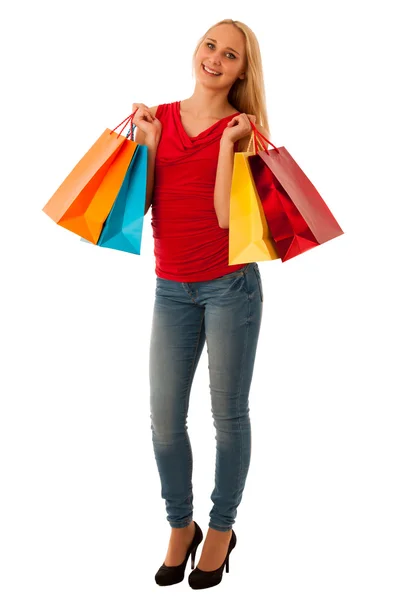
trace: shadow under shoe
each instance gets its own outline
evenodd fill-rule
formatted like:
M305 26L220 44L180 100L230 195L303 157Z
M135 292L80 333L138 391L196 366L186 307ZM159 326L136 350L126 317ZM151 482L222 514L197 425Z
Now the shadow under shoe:
M192 589L202 589L212 587L218 585L222 579L224 566L226 565L226 572L229 573L229 556L231 552L236 545L237 538L232 528L232 534L225 559L221 566L217 569L212 571L203 571L197 567L189 574L188 583Z
M174 566L167 566L164 564L160 567L155 576L155 580L157 584L163 586L172 585L181 582L184 578L186 566L190 554L191 556L191 568L194 569L195 557L197 549L203 538L203 534L201 529L198 524L194 520L195 527L195 531L192 543L188 549L184 560L180 565Z

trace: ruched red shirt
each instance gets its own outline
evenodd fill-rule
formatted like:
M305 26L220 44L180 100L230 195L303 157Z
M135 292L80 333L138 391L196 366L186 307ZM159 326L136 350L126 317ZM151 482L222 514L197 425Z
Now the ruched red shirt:
M180 112L180 101L158 105L156 116L162 123L162 132L155 159L155 165L151 223L153 232L156 275L162 278L182 282L192 282L210 280L224 275L243 267L246 263L229 266L229 229L220 229L214 206L214 191L221 136L229 120L238 112L221 119L195 137L190 137L183 128Z

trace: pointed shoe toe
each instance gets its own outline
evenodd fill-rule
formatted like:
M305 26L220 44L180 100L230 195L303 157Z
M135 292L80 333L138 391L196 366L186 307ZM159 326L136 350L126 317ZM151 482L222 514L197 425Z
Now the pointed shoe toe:
M226 572L229 573L229 555L236 545L237 538L232 528L232 536L228 547L227 554L222 564L218 569L211 571L203 571L197 567L191 572L188 578L188 583L192 589L202 589L212 587L218 585L222 579L224 567L226 566Z
M191 568L194 569L195 558L196 552L199 545L203 539L203 534L201 529L198 524L194 520L195 526L195 532L193 540L187 551L185 559L180 565L174 566L167 566L164 564L160 567L155 575L155 580L158 585L163 586L172 585L183 581L186 567L189 556L191 555Z

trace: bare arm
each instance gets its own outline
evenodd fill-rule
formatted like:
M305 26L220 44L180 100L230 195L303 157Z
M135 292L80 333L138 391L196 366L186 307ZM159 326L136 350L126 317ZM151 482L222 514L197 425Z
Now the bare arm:
M155 160L159 139L148 138L143 131L136 127L135 132L135 140L138 144L147 146L148 152L147 172L146 193L146 199L144 215L146 215L151 205L153 197L154 183ZM158 106L156 106L149 109L154 116Z
M222 137L220 142L220 146L214 192L214 205L219 225L223 229L229 228L229 218L230 196L233 170L234 156L234 143Z
M146 194L146 201L144 214L146 215L151 205L153 197L154 183L155 161L158 143L157 145L145 141L144 144L147 145L148 151L147 175Z
M220 142L220 148L218 160L216 178L214 190L214 206L217 216L219 226L224 229L229 229L230 198L234 160L234 143L222 135ZM260 126L256 124L257 129L264 134L265 130ZM246 147L250 137L249 135L246 139Z

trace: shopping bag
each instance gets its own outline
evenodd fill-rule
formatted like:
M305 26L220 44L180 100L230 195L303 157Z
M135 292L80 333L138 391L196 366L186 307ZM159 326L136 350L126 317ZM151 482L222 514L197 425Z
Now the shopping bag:
M235 152L230 195L229 232L229 265L278 259L279 255L270 231L250 169L248 159L254 152L249 152L252 142L255 150L258 141L254 135L251 136L246 152Z
M286 261L314 247L322 244L344 233L328 207L314 186L284 146L276 147L256 129L252 122L253 135L265 140L273 146L274 150L263 149L248 158L250 167L268 225L282 261Z
M138 145L132 159L114 204L106 220L100 236L97 245L136 254L140 254L143 227L146 196L148 149L146 145Z
M120 189L128 168L137 146L131 132L131 140L114 130L123 125L122 131L132 118L131 114L113 130L106 129L69 174L47 203L42 210L56 223L92 242L96 243L99 238L102 228Z

